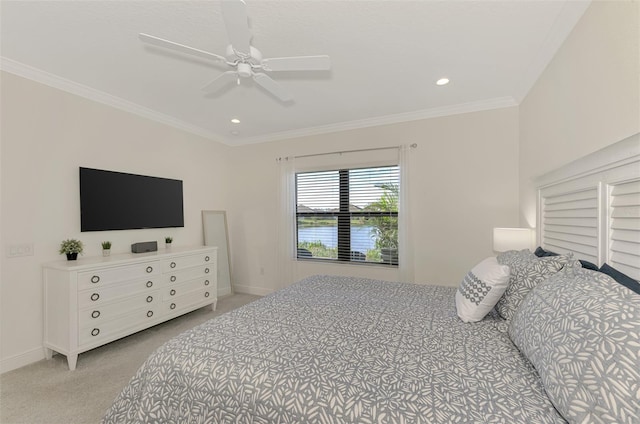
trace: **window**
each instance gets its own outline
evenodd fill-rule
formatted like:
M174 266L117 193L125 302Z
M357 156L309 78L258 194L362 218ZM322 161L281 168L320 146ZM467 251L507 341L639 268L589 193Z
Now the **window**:
M347 262L372 263L382 263L390 265L398 265L398 213L399 171L398 166L381 167L296 173L296 199L297 257L301 259L309 258Z

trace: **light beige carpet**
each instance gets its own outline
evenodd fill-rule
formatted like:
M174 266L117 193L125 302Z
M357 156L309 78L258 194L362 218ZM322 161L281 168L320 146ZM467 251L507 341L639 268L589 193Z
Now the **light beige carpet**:
M218 300L217 311L213 312L209 306L82 354L78 357L77 370L68 371L66 356L56 354L50 361L44 360L4 374L0 375L0 424L16 424L20 423L37 424L42 423L51 424L98 423L108 407L147 357L156 349L172 337L208 320L259 298L253 295L237 294Z

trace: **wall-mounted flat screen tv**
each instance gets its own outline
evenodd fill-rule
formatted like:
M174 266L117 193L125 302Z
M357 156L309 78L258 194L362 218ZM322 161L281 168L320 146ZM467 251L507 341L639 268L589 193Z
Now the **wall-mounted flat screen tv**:
M81 232L94 231L117 230L153 228L184 227L183 204L183 182L179 180L79 167L81 219Z

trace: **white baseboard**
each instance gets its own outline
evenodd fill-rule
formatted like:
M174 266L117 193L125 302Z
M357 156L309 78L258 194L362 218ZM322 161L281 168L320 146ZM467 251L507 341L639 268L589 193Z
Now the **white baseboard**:
M235 293L241 293L254 295L263 296L268 295L276 290L266 288L243 285L234 284L233 289Z
M0 360L0 374L11 371L41 360L45 358L44 351L43 347L39 347L30 350L26 352L7 358Z

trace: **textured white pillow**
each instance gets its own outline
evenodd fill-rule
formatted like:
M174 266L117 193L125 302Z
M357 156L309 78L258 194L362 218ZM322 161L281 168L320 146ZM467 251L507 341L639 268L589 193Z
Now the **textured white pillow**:
M509 282L510 270L508 266L504 265L500 265L495 257L489 257L478 264L465 276L458 289L455 296L457 313L463 322L476 322L482 320L487 314L494 307L505 291Z

